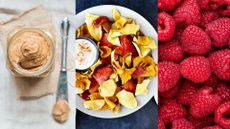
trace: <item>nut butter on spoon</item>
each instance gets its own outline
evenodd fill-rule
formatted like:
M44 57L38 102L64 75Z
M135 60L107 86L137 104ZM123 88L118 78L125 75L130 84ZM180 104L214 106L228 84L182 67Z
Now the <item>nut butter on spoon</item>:
M68 119L69 114L70 110L70 108L68 103L68 99L67 76L67 46L68 36L69 28L70 24L68 19L66 17L61 23L62 41L62 51L61 64L61 68L58 85L58 89L56 98L56 102L53 108L53 117L57 122L62 123L66 122Z

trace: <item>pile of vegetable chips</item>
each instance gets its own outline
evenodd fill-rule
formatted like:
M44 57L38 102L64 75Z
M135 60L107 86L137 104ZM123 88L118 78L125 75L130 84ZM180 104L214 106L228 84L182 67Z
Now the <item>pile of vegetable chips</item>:
M155 64L150 52L157 47L154 40L151 37L143 35L143 34L140 30L140 26L132 19L121 16L118 10L114 9L113 12L113 20L111 20L105 16L98 16L93 14L87 13L85 16L85 24L77 29L77 37L86 37L94 40L97 44L100 54L99 60L91 67L86 71L76 71L76 86L78 93L84 100L84 105L86 109L102 111L106 110L110 110L115 113L120 113L121 105L127 108L132 109L137 107L138 103L136 99L136 96L148 94L148 87L151 81L151 78L157 74L157 65Z

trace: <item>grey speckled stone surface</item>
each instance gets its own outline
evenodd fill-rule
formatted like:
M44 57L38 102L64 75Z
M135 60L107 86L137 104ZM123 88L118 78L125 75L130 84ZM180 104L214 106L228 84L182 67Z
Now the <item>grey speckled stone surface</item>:
M120 118L114 119L101 119L89 116L85 114L78 111L76 119L76 128L79 129L157 129L157 106L153 99L148 104L138 111L128 116ZM77 13L87 8L98 5L109 4L120 5L131 9L134 10L146 18L154 27L157 31L157 0L76 0L76 13Z

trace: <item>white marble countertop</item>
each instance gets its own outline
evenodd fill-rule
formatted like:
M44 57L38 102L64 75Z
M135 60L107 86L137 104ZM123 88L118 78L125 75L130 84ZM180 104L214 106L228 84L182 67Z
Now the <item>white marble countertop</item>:
M5 59L2 49L0 47L0 128L3 129L75 129L75 112L76 114L75 105L75 92L74 87L69 85L69 101L71 109L69 120L63 124L59 124L54 121L51 114L53 106L55 102L55 95L50 95L34 100L20 100L16 94L16 89L11 80L12 77L7 69L6 70ZM66 17L70 18L70 21L75 21L74 17L75 11L75 0L0 0L0 7L16 9L19 11L22 11L37 5L40 4L44 5L49 11L53 18L53 21L57 31L59 27L60 20ZM70 38L69 41L74 43L74 29L76 28L71 28ZM5 14L0 14L0 18ZM71 52L69 52L71 56Z

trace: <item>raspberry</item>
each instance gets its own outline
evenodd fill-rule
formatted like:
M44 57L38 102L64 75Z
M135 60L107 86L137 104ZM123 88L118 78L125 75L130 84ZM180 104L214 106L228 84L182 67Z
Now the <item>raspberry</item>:
M216 47L222 47L226 45L227 45L230 40L230 18L220 18L216 20L209 23L206 28L206 32L210 37L213 41L212 44Z
M222 0L222 2L220 8L220 14L223 16L230 16L230 0Z
M184 0L184 2L181 6L176 9L176 11L175 11L173 16L177 25L183 23L185 23L187 25L198 25L200 22L201 17L199 5L198 6L197 0Z
M211 70L221 79L226 80L230 80L230 49L226 49L222 50L216 51L209 55L208 59L209 59Z
M163 121L159 116L158 119L158 129L166 129L165 126L164 122Z
M190 54L205 54L210 51L211 47L211 41L208 35L200 28L196 26L192 25L191 25L187 27L182 34L181 40L182 46L185 52L189 53Z
M204 82L204 84L205 86L215 88L217 85L219 81L218 77L214 74L211 74L211 75L208 80Z
M192 123L183 118L181 119L177 119L173 121L172 125L172 129L195 129L195 128L192 124Z
M215 111L214 115L214 119L215 123L216 123L224 128L229 129L230 129L230 102L228 102L221 104Z
M174 10L176 6L180 4L181 0L158 0L158 6L159 10L166 11L170 11Z
M179 103L189 106L191 103L191 101L195 94L199 89L199 85L189 81L185 81L183 84L181 89L179 93L178 94L177 98Z
M215 91L215 92L221 97L222 101L230 101L230 85L226 86L228 85L224 83L220 83L217 87Z
M187 79L192 81L196 83L201 83L205 81L210 77L211 73L210 66L208 61L205 57L201 56L191 56L193 57L189 57L183 60L180 64L180 70L182 75Z
M202 28L206 28L207 24L213 21L214 19L215 21L218 17L218 13L215 11L206 11L202 13L201 18L201 23L200 24ZM199 0L201 1L203 0Z
M168 61L179 62L182 58L183 60L184 55L184 51L182 49L181 45L176 41L172 41L162 44L159 45L159 59L164 61Z
M171 62L169 62L163 61L165 62L160 62L158 66L159 66L159 73L158 71L159 78L158 76L159 82L159 86L158 88L159 92L164 92L174 87L180 78L181 77L180 72L179 65L175 63Z
M168 14L164 12L162 12L158 14L158 40L161 41L167 41L171 40L174 34L175 30L175 22L173 18L173 17Z
M223 129L219 126L218 125L214 126L211 126L203 128L204 129Z
M199 90L197 94L196 94L192 100L190 108L190 112L192 116L196 118L200 118L205 117L211 114L219 105L221 101L221 99L218 95L214 94L213 93L213 88L207 87L208 88L203 88Z
M181 87L181 83L182 85L181 81L178 81L176 85L172 88L167 91L163 92L160 93L161 96L165 98L171 98L175 96L178 92Z
M214 10L218 9L219 5L221 2L221 0L198 0L198 2L200 6L201 9L206 10Z
M169 101L167 102L163 105L162 106L159 110L159 118L160 116L166 125L171 123L173 120L181 118L185 118L185 117L187 113L186 114L186 109L180 104L175 101Z
M188 117L188 120L197 128L195 129L200 129L205 127L210 126L214 124L213 116L211 115L206 117L200 118L198 119L191 116Z

